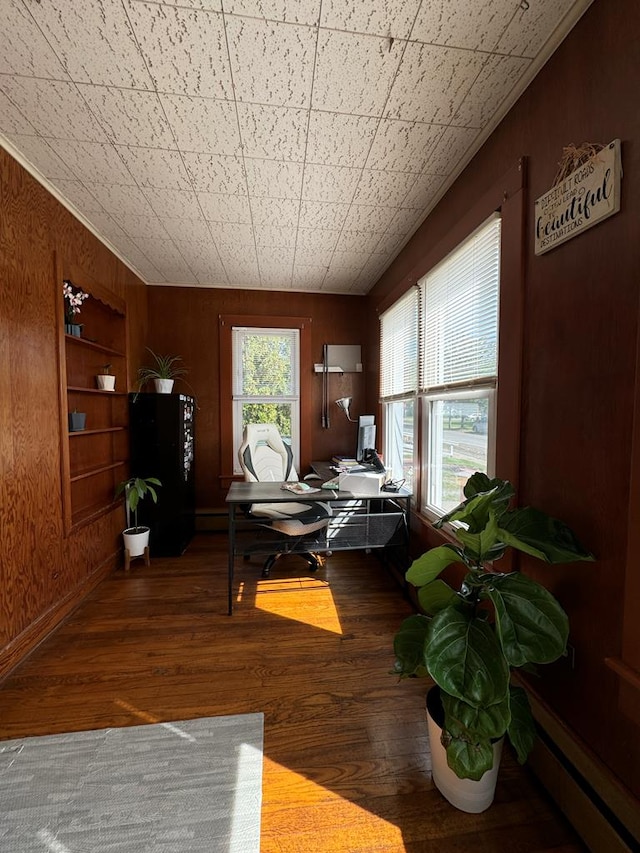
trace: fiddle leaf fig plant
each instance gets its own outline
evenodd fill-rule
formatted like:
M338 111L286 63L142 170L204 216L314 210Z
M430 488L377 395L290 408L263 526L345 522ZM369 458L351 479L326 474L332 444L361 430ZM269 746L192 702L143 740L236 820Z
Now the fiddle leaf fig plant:
M401 677L430 676L439 688L444 714L443 738L449 766L460 778L479 779L493 764L492 741L507 734L521 764L525 761L534 743L535 729L525 690L511 684L511 671L518 668L531 669L535 664L551 663L565 653L569 629L568 617L554 596L543 586L520 572L501 573L485 567L502 557L509 546L552 564L595 559L564 523L532 508L509 508L515 491L509 482L477 472L464 485L464 501L433 524L437 529L450 522L452 535L459 541L433 548L416 559L406 573L406 580L417 588L417 599L424 614L415 614L405 619L394 639L397 672ZM438 577L451 564L462 564L467 570L457 590Z

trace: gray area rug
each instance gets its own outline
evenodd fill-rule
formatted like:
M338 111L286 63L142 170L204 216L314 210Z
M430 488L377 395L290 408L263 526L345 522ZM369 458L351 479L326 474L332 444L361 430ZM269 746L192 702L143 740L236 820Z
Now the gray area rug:
M206 853L259 853L262 780L263 713L205 718L193 720L0 741L0 852L8 853Z

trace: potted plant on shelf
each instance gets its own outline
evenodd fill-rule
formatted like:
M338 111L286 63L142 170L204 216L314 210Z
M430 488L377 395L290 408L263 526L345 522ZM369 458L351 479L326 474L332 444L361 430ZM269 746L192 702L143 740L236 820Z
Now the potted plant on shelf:
M112 365L110 363L102 366L102 373L96 375L96 380L98 389L108 391L114 391L116 378L115 376L111 374L111 369Z
M511 683L511 671L554 661L566 652L569 619L558 602L546 588L518 571L499 573L484 566L502 557L509 546L552 564L594 559L565 524L533 508L509 508L514 491L510 482L475 472L464 485L465 500L435 523L436 529L451 521L456 542L433 548L414 561L405 576L417 589L417 599L425 615L415 614L405 619L395 637L396 671L401 677L428 676L436 683L426 698L434 784L452 804L465 811L479 812L489 807L493 799L502 740L507 733L521 764L526 760L536 736L526 690ZM442 571L452 564L462 564L467 571L457 590L438 578Z
M155 488L162 485L158 479L153 477L145 478L132 477L127 480L120 482L116 489L115 498L124 493L127 526L123 533L125 553L125 570L129 567L130 559L144 555L148 558L148 551L150 527L138 525L138 503L149 495L156 504L158 497ZM133 515L133 527L130 523Z
M76 322L76 316L80 313L83 302L88 298L89 294L84 292L78 288L74 288L70 280L63 280L63 287L64 308L65 316L65 332L76 337L81 337L82 325Z
M182 360L180 356L160 355L156 354L149 348L147 348L153 357L155 363L150 366L143 366L138 369L138 391L149 381L153 379L157 393L171 393L176 378L186 375L188 371L176 364Z

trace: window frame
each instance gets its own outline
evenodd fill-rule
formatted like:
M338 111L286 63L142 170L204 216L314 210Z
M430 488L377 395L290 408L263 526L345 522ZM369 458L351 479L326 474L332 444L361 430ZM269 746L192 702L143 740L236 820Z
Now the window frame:
M378 315L382 314L412 286L470 234L493 212L500 212L502 223L500 301L498 355L499 392L496 401L495 431L496 476L509 480L518 492L520 464L520 418L523 376L523 325L525 293L526 205L527 162L522 156L491 184L472 206L463 207L463 201L442 208L438 217L425 222L406 250L407 262L398 271L397 283L385 291L375 308ZM420 546L426 548L450 541L446 528L434 529L427 519L417 513L414 505L412 509L412 528L419 538ZM519 555L511 549L503 558L504 571L510 571L518 565ZM421 439L423 426L419 423L417 456L422 457ZM420 470L418 466L414 494L421 494ZM418 421L423 416L418 410Z
M233 431L233 374L232 331L234 327L273 329L299 329L299 470L309 466L311 459L312 409L312 361L311 357L312 335L312 321L310 317L268 316L241 314L219 314L219 348L220 370L219 376L220 398L219 420L220 424L220 478L222 487L226 488L230 482L241 477L236 471L235 462L239 447L235 446Z

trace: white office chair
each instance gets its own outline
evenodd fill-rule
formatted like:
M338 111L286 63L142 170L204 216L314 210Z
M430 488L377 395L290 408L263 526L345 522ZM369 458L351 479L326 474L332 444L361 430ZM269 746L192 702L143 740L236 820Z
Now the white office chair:
M239 460L247 482L274 482L297 481L298 476L294 466L291 447L283 442L277 427L273 424L248 424L245 428L242 445L239 450ZM250 506L250 515L268 524L270 528L278 531L286 536L300 539L327 526L332 513L329 504L319 501L309 504L293 502L282 503L257 503ZM299 552L314 572L322 565L320 556L309 552ZM268 557L263 566L262 577L269 577L272 566L281 554L277 553Z

